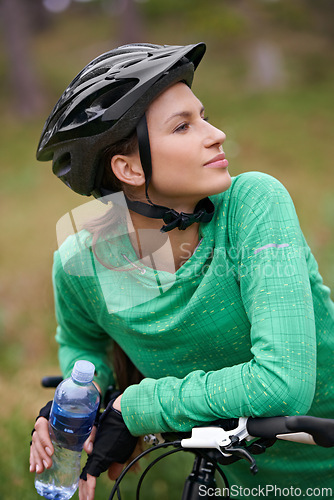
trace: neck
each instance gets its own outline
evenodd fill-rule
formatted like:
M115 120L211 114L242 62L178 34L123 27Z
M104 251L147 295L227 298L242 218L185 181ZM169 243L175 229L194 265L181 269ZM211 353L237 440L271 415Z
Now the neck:
M174 259L176 270L189 259L194 252L199 242L199 225L200 224L196 223L184 230L185 231L180 231L177 229L172 230L170 236L171 245L173 250Z
M129 199L133 201L137 201L145 204L149 206L151 202L154 205L166 207L170 208L174 210L179 213L193 213L196 206L200 200L200 198L189 197L187 198L184 196L180 198L179 197L171 198L158 195L156 193L152 186L150 186L148 194L150 203L146 197L145 190L143 186L134 190L133 188L130 192L124 191L125 196Z
M197 199L192 198L186 199L183 196L181 199L177 198L168 198L166 199L162 197L156 197L153 191L149 193L150 200L153 204L168 207L174 210L179 213L184 212L182 213L192 214L194 211L196 206L201 199ZM147 203L147 200L144 201Z
M146 256L155 256L155 264L157 269L170 271L173 267L175 271L191 257L199 242L199 223L194 223L186 229L181 231L176 228L166 233L161 233L160 229L162 224L161 219L152 219L144 216L132 211L129 211L134 232L130 232L130 239L138 257L142 260ZM166 244L168 240L170 244Z

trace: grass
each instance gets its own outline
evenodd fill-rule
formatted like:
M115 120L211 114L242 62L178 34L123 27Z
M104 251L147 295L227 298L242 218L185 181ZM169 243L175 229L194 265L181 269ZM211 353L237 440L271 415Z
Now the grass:
M54 337L55 323L51 282L52 253L57 247L55 228L57 220L71 209L84 202L82 198L72 193L50 174L50 165L37 163L35 159L35 150L44 117L23 123L13 118L2 98L3 115L0 119L2 136L0 182L2 223L0 305L0 439L2 446L0 457L0 498L4 500L37 499L32 478L28 471L28 460L30 433L37 412L51 394L41 389L39 383L42 375L59 373ZM328 285L334 287L334 223L333 215L334 205L332 160L334 156L333 125L333 94L331 85L325 80L310 84L295 83L287 89L270 93L256 93L248 90L242 78L244 69L233 62L225 65L219 64L217 52L211 58L209 52L195 81L194 89L205 104L211 121L227 132L226 150L233 176L245 171L259 170L277 177L288 189L295 203L303 231L318 261L320 269ZM35 42L35 52L40 70L45 72L52 102L76 71L97 51L108 49L108 24L105 18L95 18L95 22L64 17L63 23L40 36ZM167 466L160 465L156 473L151 472L146 498L175 499L175 488L190 466L188 457L171 457ZM96 500L105 499L111 484L105 478L99 484ZM125 499L133 499L133 479L125 491ZM94 47L90 46L85 53L81 48L87 39L94 40ZM78 38L72 36L73 30L78 34Z

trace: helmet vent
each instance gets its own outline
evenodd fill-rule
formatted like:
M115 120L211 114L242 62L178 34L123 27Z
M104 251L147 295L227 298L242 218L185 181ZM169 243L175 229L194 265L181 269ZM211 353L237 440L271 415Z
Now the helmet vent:
M128 63L123 64L123 68L127 68L132 66L136 64L137 62L138 64L138 60L133 60L131 61L126 62Z

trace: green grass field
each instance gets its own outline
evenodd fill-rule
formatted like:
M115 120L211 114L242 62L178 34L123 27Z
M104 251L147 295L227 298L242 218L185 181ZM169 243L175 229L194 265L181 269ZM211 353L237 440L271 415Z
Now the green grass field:
M43 375L59 373L54 335L55 325L51 280L52 253L57 247L55 227L57 220L69 210L86 201L63 186L51 173L50 165L37 163L35 159L35 150L46 114L31 121L20 122L10 113L5 96L0 100L4 111L0 119L1 131L1 167L0 172L2 241L1 245L0 364L0 443L0 500L37 499L28 463L30 432L38 410L52 394L41 388L39 381ZM232 58L223 64L225 57L209 53L195 81L194 90L205 104L211 122L222 128L227 133L226 150L232 176L251 169L265 172L278 178L288 189L294 201L304 233L317 259L326 284L334 287L334 172L332 165L334 154L333 127L334 94L330 77L310 83L295 79L292 85L281 91L261 93L247 90L241 73L236 71ZM45 71L45 81L49 83L50 106L62 89L87 60L106 48L106 20L101 18L101 29L94 23L83 33L86 21L78 19L66 20L52 33L41 34L35 42L35 53L41 70ZM189 466L189 460L176 456L168 465L154 473L145 498L174 499L176 486ZM96 500L108 498L106 492L110 486L108 479L101 479ZM84 54L79 45L94 39L94 44ZM171 41L169 36L163 43L181 43L185 40ZM125 499L133 499L133 492L125 494ZM64 39L71 41L67 51Z

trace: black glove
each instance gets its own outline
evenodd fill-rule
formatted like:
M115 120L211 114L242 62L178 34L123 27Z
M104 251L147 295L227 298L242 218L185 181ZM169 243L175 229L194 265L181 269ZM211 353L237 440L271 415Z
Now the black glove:
M38 418L43 417L49 420L49 418L51 410L52 402L54 401L51 400L40 410L39 414L36 419L36 422Z
M114 398L108 404L100 419L95 442L92 453L89 456L80 476L80 479L87 480L87 474L97 477L103 472L107 470L110 465L115 462L120 463L125 463L132 454L137 444L138 438L131 435L124 422L121 412L113 408L113 404L116 398Z

